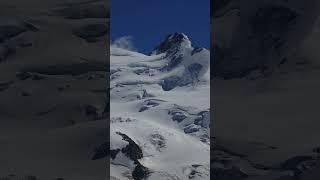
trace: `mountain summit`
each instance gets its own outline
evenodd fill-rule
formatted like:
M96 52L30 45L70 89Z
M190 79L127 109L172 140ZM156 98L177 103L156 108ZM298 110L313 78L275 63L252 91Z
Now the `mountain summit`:
M176 32L173 34L168 35L158 46L157 45L154 49L151 54L154 55L160 54L163 53L170 53L170 54L177 51L182 47L186 47L190 48L192 47L190 39L184 34L182 33Z

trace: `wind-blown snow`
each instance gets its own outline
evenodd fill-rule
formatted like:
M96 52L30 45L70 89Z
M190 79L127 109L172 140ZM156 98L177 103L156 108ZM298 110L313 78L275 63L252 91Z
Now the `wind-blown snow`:
M210 129L209 125L210 119L209 115L210 101L210 88L209 81L210 75L209 62L210 52L205 49L196 49L191 46L191 41L184 35L184 41L176 44L177 50L173 52L162 52L158 54L154 52L150 56L135 52L130 51L115 47L111 48L110 80L111 122L111 151L119 150L111 161L111 179L130 179L137 165L136 161L148 169L147 179L153 180L170 179L177 179L182 180L186 179L205 180L210 180L210 148L209 135ZM117 133L119 132L127 136L138 145L142 152L143 158L132 159L125 150L127 146L135 147ZM174 66L169 67L172 62L177 55L181 58ZM169 36L169 40L174 39L176 34ZM170 88L166 88L167 84Z

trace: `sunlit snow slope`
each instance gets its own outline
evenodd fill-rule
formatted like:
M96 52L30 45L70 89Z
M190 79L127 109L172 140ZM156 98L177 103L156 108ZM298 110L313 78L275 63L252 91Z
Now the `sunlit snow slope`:
M141 179L156 180L182 180L186 179L205 180L210 180L210 144L209 139L210 135L209 118L210 87L209 83L210 73L209 65L210 59L210 52L206 49L193 47L188 37L180 32L170 35L154 49L150 56L114 47L111 48L110 82L111 120L111 179L118 179L122 180L131 179L137 180Z

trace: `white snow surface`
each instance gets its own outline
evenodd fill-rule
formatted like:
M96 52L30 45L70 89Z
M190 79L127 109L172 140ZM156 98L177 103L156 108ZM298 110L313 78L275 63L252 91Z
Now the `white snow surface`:
M111 145L111 150L121 150L129 144L117 132L127 135L130 138L140 147L143 153L143 158L138 160L143 166L147 168L150 172L147 180L159 180L163 179L182 180L188 179L201 180L210 180L210 135L209 118L210 98L210 52L205 49L192 55L190 54L194 48L187 43L182 43L179 53L183 55L182 61L175 67L169 71L161 69L168 64L171 59L165 53L156 55L152 54L151 56L114 47L111 47L110 80L110 101L111 125L110 129ZM111 160L110 178L124 180L132 178L131 174L136 165L130 158L120 151L115 158ZM197 82L187 83L166 91L160 85L164 78L175 76L181 77L182 79L189 78L187 69L189 65L196 63L202 65Z

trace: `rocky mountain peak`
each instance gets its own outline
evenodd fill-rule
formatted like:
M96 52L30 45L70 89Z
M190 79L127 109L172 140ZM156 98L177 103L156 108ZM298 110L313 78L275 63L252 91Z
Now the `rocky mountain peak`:
M191 47L191 42L189 38L184 34L179 32L175 32L175 33L169 35L157 46L154 49L151 54L155 55L157 54L166 53L164 52L170 53L175 52L183 47Z

